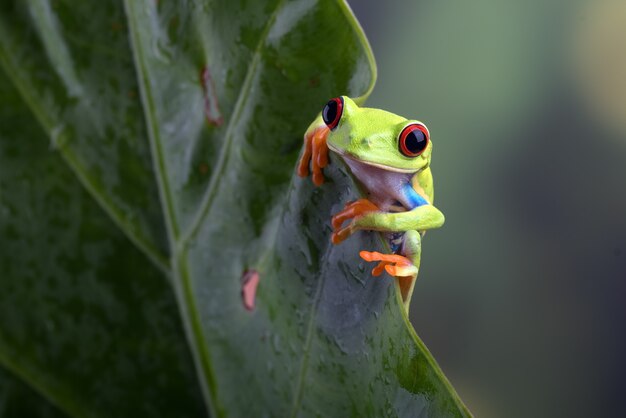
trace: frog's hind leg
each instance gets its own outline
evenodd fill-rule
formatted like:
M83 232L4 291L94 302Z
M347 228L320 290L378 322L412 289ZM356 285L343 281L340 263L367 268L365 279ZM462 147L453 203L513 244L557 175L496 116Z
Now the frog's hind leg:
M418 231L413 230L405 232L401 253L410 260L414 269L412 275L402 276L395 275L398 279L403 301L404 303L407 314L408 314L410 302L414 288L420 264L421 256L421 235Z
M383 254L376 252L361 251L360 256L365 260L369 262L374 261L379 261L379 263L372 271L373 276L379 276L384 270L391 275L397 278L405 308L408 314L408 310L419 267L421 252L421 235L416 231L409 231L404 234L402 247L400 253L402 254Z

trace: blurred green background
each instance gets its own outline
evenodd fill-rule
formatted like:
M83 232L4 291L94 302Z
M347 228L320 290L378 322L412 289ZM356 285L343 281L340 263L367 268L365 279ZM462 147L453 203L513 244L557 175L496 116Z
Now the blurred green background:
M377 85L367 104L426 122L433 136L436 203L448 219L443 229L427 233L420 277L414 294L411 315L414 326L476 417L626 417L626 401L622 384L626 383L626 228L626 20L626 2L621 0L473 1L450 0L425 2L354 0L349 2L369 37L380 69Z

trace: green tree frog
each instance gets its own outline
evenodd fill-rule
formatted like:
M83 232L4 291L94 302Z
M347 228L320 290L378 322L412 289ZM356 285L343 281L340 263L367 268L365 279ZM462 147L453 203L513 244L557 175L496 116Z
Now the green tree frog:
M321 186L324 181L322 170L328 163L328 150L332 151L342 158L366 193L367 197L347 204L343 210L333 216L331 221L333 229L332 239L333 245L341 243L357 230L380 231L389 244L392 254L382 254L378 252L360 251L360 257L369 262L378 262L371 272L377 277L384 271L397 279L407 313L420 263L422 237L426 230L440 227L444 222L444 215L433 204L433 181L430 166L432 147L429 131L423 123L405 118L383 110L360 107L349 97L341 96L330 100L304 134L304 148L298 167L298 174L302 177L308 176L310 166L314 185Z

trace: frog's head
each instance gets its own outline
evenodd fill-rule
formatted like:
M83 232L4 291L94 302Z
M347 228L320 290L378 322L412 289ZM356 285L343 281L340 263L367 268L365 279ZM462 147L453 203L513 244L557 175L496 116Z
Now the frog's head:
M341 96L330 100L325 106L322 112L322 118L330 130L327 139L327 143L330 149L346 157L355 159L359 161L391 171L412 173L427 167L430 163L432 147L428 130L424 124L415 120L408 120L392 113L377 109L359 107L349 97Z

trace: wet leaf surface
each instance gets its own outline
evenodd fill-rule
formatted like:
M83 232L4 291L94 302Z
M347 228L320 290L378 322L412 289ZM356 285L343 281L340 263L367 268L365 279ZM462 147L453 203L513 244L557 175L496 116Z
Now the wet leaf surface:
M0 84L0 187L1 219L0 363L68 414L78 416L203 416L202 396L211 416L460 416L468 414L407 321L391 278L373 278L357 254L360 249L383 249L379 235L361 232L340 246L330 245L330 216L356 195L356 188L338 160L328 171L329 181L320 189L293 174L304 130L328 98L341 94L367 97L375 79L372 55L346 5L335 1L194 2L84 1L4 1L0 7L0 60L5 77Z
M166 277L130 242L86 191L57 153L50 149L45 136L14 90L2 79L0 83L0 182L0 267L0 364L68 413L77 416L199 416L203 411L201 397L172 292Z

